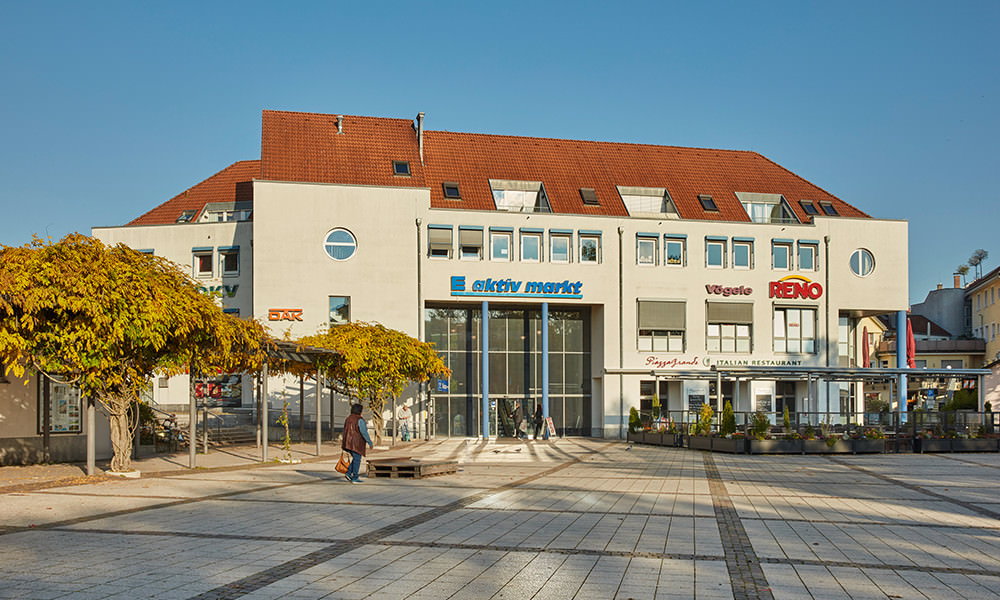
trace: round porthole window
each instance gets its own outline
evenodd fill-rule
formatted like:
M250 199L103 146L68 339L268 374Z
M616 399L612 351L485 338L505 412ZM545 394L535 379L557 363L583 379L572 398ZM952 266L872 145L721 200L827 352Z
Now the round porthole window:
M357 243L353 234L345 229L338 228L331 231L326 235L324 243L324 250L331 259L338 261L346 260L353 256L357 248Z
M850 262L850 266L851 270L856 276L865 277L871 274L874 269L874 258L870 251L863 249L858 249L851 255Z

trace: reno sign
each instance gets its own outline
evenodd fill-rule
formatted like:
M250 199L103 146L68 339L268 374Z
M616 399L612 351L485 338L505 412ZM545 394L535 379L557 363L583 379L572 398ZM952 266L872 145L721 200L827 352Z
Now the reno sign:
M777 281L769 283L769 298L792 299L817 299L821 297L823 293L822 285L805 277L796 275L789 275Z

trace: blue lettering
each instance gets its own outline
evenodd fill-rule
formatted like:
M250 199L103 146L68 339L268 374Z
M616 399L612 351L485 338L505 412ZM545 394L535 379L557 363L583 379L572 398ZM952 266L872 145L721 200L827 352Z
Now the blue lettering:
M555 293L554 292L555 284L552 282L546 282L543 287L543 292L547 294Z
M465 291L465 276L451 276L451 291Z
M517 293L521 285L521 282L517 281L519 282L511 282L510 286L509 287L511 292L516 293Z
M484 283L484 282L480 280L474 282L472 287L472 291L483 291Z
M497 282L493 281L493 280L488 278L486 281L484 291L489 292L495 292L499 291L495 288Z

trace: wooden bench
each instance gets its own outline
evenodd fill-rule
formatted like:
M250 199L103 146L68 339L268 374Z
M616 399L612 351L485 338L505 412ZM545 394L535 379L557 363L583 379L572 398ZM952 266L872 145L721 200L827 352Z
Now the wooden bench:
M417 479L430 476L456 473L458 469L458 461L422 461L411 459L396 459L368 460L368 476L375 478L412 478Z

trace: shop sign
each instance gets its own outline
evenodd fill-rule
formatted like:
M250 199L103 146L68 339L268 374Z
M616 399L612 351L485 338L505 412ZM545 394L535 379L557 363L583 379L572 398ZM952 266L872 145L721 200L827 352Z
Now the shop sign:
M709 358L700 359L696 356L690 359L683 357L666 357L651 355L646 358L645 366L657 369L667 369L691 367L696 367L700 366L709 367Z
M769 298L792 299L817 299L821 297L823 292L823 288L820 284L802 276L794 275L790 275L779 280L769 283Z
M474 280L469 287L465 276L452 276L450 280L450 291L452 296L477 296L546 298L553 297L563 299L582 299L582 287L583 283L579 281L573 282L566 280L559 282L526 281L522 280L488 278L483 280ZM467 287L471 288L470 292Z
M303 309L273 308L268 310L268 321L303 321L302 317Z
M198 287L198 291L204 294L214 294L218 293L219 295L231 298L235 297L239 287L238 283L233 285L205 286Z
M706 290L708 294L721 295L725 297L744 295L751 295L753 290L749 287L743 286L733 287L711 284L706 284Z

